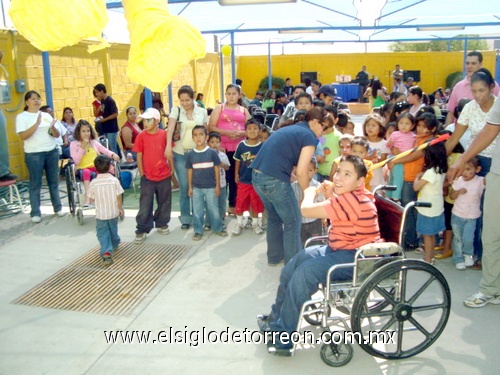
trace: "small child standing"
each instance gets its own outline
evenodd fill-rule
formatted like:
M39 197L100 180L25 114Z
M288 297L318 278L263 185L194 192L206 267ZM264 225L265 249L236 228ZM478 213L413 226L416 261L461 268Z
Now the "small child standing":
M369 145L368 141L365 137L361 136L356 136L358 137L354 137L351 143L351 154L359 157L364 161L367 171L365 179L365 185L366 189L371 191L370 186L371 188L370 182L373 175L370 169L373 164L371 160L367 160L369 153Z
M227 192L226 171L230 169L230 164L229 160L227 156L224 152L220 150L220 134L216 132L211 132L209 135L208 145L217 152L218 155L221 162L220 167L220 194L218 198L218 203L220 218L223 223L227 209L226 205L227 201ZM210 230L211 228L210 219L208 214L205 219L205 230Z
M243 213L249 210L252 218L252 229L257 234L262 234L262 219L258 217L258 213L263 213L264 209L263 203L252 185L252 169L248 168L255 158L262 145L259 139L260 135L260 123L254 119L249 119L245 126L246 139L238 144L234 156L236 162L235 173L235 180L238 186L237 194L236 207L237 224L231 232L235 235L240 235L244 228L243 221Z
M477 218L481 216L480 203L482 194L485 187L485 179L476 174L481 170L478 157L474 157L466 163L463 174L452 185L451 198L455 199L452 211L451 224L453 232L453 262L458 270L463 270L473 265L474 236Z
M415 120L413 116L407 112L400 114L397 120L397 124L398 130L394 131L387 142L387 146L390 150L392 155L397 155L414 147L415 139L415 133L413 132L415 127ZM393 185L396 186L396 190L392 191L387 191L386 193L388 197L396 201L401 201L401 193L404 181L404 169L403 164L395 164L390 173L389 181L389 185Z
M322 156L321 158L317 158L318 164L318 168L317 179L319 183L329 178L333 161L340 156L339 141L341 134L334 126L327 129L319 139L319 143L317 149L319 148L316 153ZM338 111L336 106L329 105L325 107L329 115L333 119L333 123L336 124L338 117Z
M369 143L369 155L367 158L375 164L386 159L389 153L389 150L386 145L384 120L378 115L367 115L367 116L363 124L363 132ZM370 192L377 186L385 183L382 168L379 168L372 171L373 177L370 182Z
M340 156L333 161L332 166L329 177L329 181L333 181L333 176L334 176L336 172L342 156L350 155L351 153L351 146L352 141L355 137L350 134L342 134L342 135L339 139Z
M94 161L94 165L98 173L95 179L91 181L89 187L87 195L91 200L95 202L96 220L96 229L97 235L100 245L100 255L103 261L103 264L107 266L113 264L112 254L118 247L121 240L118 234L118 218L123 217L124 213L122 203L122 198L123 190L117 178L109 173L111 163L111 159L107 156L101 154L96 157Z
M322 234L323 224L322 219L316 218L310 218L302 217L301 232L301 238L303 248L308 238L315 236L319 236ZM314 175L316 174L317 170L316 160L313 158L310 163L308 171L309 187L314 187L319 190L321 183L314 179ZM297 199L299 206L303 198L303 194L302 190L298 184L298 180L292 183L292 188ZM321 202L325 200L324 196L319 192L314 199L314 202Z
M192 130L192 137L196 147L186 155L186 162L185 166L188 171L188 196L192 197L193 201L193 221L194 233L193 240L198 241L202 239L205 210L209 217L212 231L222 237L227 236L227 232L222 229L222 223L219 211L218 198L221 192L220 183L220 167L221 162L217 152L213 149L207 146L208 134L207 129L201 125L197 125Z
M149 233L155 226L160 234L166 235L170 234L168 225L171 217L171 170L164 154L166 147L166 131L157 127L161 119L159 111L153 108L148 108L144 113L138 116L138 120L142 120L144 129L137 137L134 143L133 150L137 155L137 166L141 177L139 211L136 217L136 234L135 243L143 243ZM153 214L153 200L156 195L157 209Z
M445 143L441 142L430 146L424 149L424 159L426 170L418 174L415 179L413 186L414 190L418 193L418 202L430 202L432 207L417 207L418 212L416 226L417 233L423 236L424 244L424 260L428 263L433 263L433 255L436 242L436 235L445 230L443 187L448 167L447 162Z

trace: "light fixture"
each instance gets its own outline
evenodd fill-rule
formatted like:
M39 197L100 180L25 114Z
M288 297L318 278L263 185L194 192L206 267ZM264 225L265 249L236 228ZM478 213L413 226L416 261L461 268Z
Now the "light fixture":
M439 31L458 30L464 30L465 28L465 26L448 26L443 25L443 26L423 27L417 27L417 31Z
M278 33L281 34L296 34L315 33L323 33L323 30L319 29L285 29L283 30L279 30Z
M252 5L265 4L286 3L294 3L298 0L218 0L219 5L223 6L242 5Z

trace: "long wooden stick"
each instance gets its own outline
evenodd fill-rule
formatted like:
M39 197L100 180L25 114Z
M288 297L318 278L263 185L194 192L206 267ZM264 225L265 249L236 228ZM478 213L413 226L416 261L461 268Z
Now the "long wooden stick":
M377 163L373 165L372 166L369 170L371 171L378 168L382 167L386 164L390 162L401 158L415 152L419 150L422 150L431 145L433 145L440 142L446 141L450 136L450 134L444 134L436 138L435 138L418 146L414 147L414 148L403 152L397 155L393 155L389 157L385 160Z

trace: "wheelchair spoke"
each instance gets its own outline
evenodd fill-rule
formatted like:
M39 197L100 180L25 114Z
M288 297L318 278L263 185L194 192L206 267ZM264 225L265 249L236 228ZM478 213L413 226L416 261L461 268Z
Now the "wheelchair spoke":
M386 325L385 325L378 331L382 332L387 331L393 324L396 320L397 319L393 316Z
M412 308L413 312L417 312L424 311L439 309L443 309L447 307L447 304L443 302L443 303L433 305L417 306L418 307L413 306Z
M429 279L420 287L420 289L415 292L415 293L408 301L409 304L413 304L418 298L427 288L436 278L434 276L430 275Z
M402 269L400 274L399 293L399 299L400 301L405 302L406 300L406 296L407 276L407 271L406 269Z
M426 338L428 338L432 335L421 325L412 317L410 317L409 320L418 330L426 336Z
M396 352L397 356L400 356L402 352L403 335L404 327L404 321L399 321L398 324L397 343L397 348Z
M392 310L382 311L369 311L369 307L367 306L368 307L368 311L366 313L360 314L359 318L369 318L378 317L391 316L393 315L393 311Z
M374 287L374 290L378 292L381 296L383 296L386 301L392 305L394 306L398 303L393 299L393 295L392 295L385 289L377 285L377 286Z

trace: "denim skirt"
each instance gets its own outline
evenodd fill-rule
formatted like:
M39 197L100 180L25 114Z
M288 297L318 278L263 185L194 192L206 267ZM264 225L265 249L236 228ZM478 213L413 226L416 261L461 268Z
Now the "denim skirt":
M418 212L416 227L417 231L420 235L434 235L440 233L446 229L445 225L445 221L444 212L437 216L433 217L425 216Z

